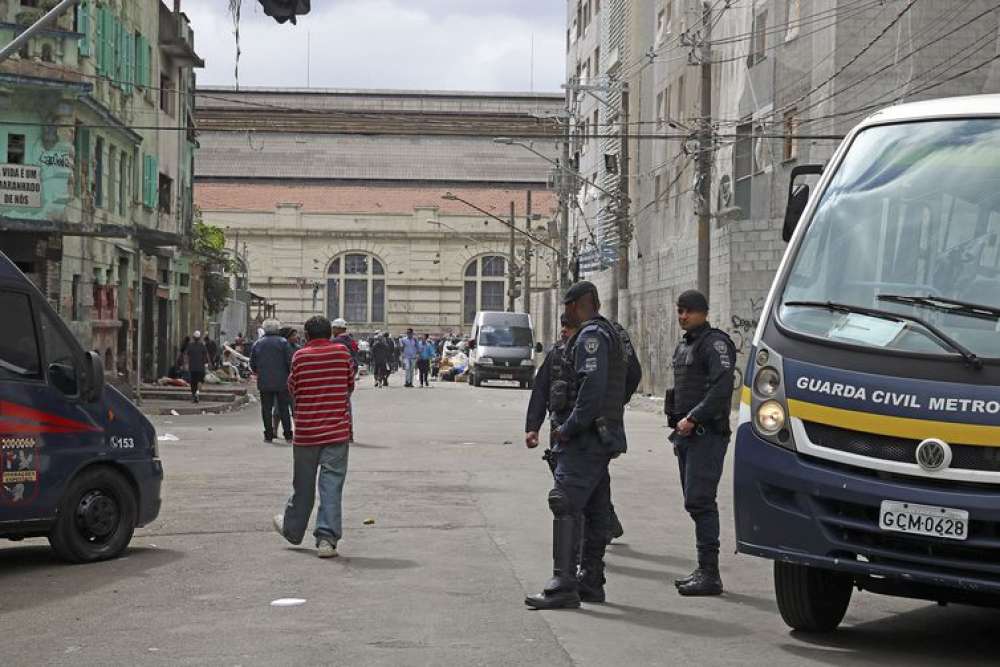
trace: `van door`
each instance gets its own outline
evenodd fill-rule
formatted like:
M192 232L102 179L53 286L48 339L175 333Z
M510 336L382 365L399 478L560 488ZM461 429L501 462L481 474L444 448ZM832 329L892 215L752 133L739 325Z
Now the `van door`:
M33 294L16 288L0 287L0 310L6 318L5 326L13 334L0 337L0 522L50 518L54 515L65 484L78 467L104 450L104 418L98 406L87 406L82 403L83 371L81 350L54 313Z

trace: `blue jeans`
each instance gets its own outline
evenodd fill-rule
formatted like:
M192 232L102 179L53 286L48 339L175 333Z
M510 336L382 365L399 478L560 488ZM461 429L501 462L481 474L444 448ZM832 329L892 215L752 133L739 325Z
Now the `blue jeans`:
M336 544L342 536L342 496L348 465L349 445L345 444L321 446L293 446L293 493L287 502L284 517L284 536L291 543L300 544L304 537L315 500L318 470L320 500L314 535L318 544L320 540L328 540Z
M404 358L405 378L405 385L413 385L414 370L416 359L414 358Z

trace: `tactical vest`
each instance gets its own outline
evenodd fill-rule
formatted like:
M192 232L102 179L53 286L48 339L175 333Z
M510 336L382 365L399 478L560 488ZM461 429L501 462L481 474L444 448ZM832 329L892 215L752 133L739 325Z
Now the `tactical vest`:
M576 400L576 376L575 369L567 352L565 344L560 343L550 352L552 356L550 369L549 400L549 411L558 417L565 417L567 412L572 408Z
M672 365L674 375L673 406L670 412L679 417L687 414L703 400L709 388L710 379L706 371L706 365L701 362L700 356L703 346L714 333L722 334L728 341L728 335L719 329L708 328L693 343L689 343L685 340L680 343L675 350Z
M606 391L601 403L600 416L615 422L623 422L628 361L628 352L615 324L600 315L586 322L580 327L580 332L593 325L601 330L611 345L608 355L607 384ZM575 356L575 347L576 337L570 342ZM574 357L573 362L574 369L576 365Z

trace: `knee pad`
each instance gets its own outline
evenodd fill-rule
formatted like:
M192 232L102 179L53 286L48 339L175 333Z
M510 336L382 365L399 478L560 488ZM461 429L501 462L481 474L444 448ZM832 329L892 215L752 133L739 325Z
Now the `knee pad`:
M555 517L564 516L572 514L572 509L570 501L566 494L562 490L557 487L552 489L549 493L548 498L548 502L550 509Z

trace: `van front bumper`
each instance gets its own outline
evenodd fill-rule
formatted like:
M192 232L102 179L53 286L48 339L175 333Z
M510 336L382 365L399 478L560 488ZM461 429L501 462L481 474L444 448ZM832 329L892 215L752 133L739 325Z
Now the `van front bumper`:
M524 382L532 380L535 374L535 369L534 365L528 366L492 366L476 365L474 368L474 373L484 380L514 380Z
M161 460L156 458L139 461L123 462L128 468L137 485L139 503L137 521L137 526L141 527L153 522L157 518L161 508L161 487L164 473Z
M735 451L734 495L737 548L739 552L781 561L852 573L862 587L880 592L935 599L950 599L943 592L1000 595L1000 490L957 483L950 488L939 483L923 483L918 479L881 477L870 471L808 458L760 439L746 423L738 429ZM967 510L970 516L969 539L961 541L884 531L877 525L882 500L889 500Z

